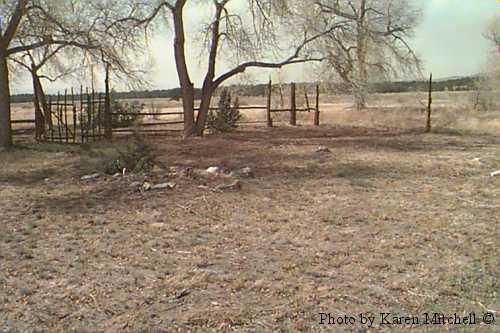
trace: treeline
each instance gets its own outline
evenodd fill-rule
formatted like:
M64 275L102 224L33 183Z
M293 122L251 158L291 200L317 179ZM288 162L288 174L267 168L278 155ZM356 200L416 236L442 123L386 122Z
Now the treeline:
M424 91L428 90L428 81L400 81L398 82L380 82L372 84L370 91L373 93L395 93ZM118 99L137 99L164 98L176 100L180 100L181 96L181 92L180 88L165 90L147 90L139 91L119 92L113 91L113 98ZM438 80L433 83L433 91L465 91L474 89L478 76L463 77L443 80ZM267 84L255 84L253 85L233 85L229 87L236 95L243 96L266 96ZM349 93L349 88L343 84L332 83L324 85L322 90L332 93ZM32 94L20 94L12 96L12 103L32 102L33 98ZM308 90L313 90L314 84L308 83L303 83L298 86L308 85ZM288 90L289 84L282 84L281 87L285 94ZM195 89L196 98L199 99L201 95L201 89ZM281 85L273 84L273 90L279 89Z
M372 85L372 92L381 93L398 93L403 92L426 91L428 90L428 81L403 81L399 82L380 82ZM454 78L450 79L433 81L433 91L466 91L475 89L476 83L480 76L468 76L466 77Z
M173 88L175 89L163 90L152 90L134 91L122 92L112 91L112 95L114 99L140 99L161 98L165 98L175 100L181 100L181 88ZM11 101L14 103L22 103L31 102L33 99L33 94L18 94L11 97ZM195 98L199 99L201 95L201 89L195 89ZM47 99L56 97L56 95L51 95L47 94ZM80 100L79 94L75 94L75 99Z

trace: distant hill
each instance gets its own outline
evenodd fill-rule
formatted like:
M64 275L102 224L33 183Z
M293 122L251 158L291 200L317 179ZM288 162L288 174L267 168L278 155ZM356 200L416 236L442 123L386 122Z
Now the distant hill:
M371 84L371 92L378 93L393 93L423 91L428 91L428 81L394 81L392 82L379 82ZM433 91L461 91L472 90L479 75L460 77L453 77L441 79L436 79L433 83ZM112 92L115 99L137 99L160 98L168 98L178 100L181 98L181 92L179 88L164 90L149 90L121 92ZM267 84L256 84L252 85L233 85L229 87L238 95L243 96L265 96L267 88ZM349 93L349 89L344 84L334 83L330 83L326 89L333 93ZM12 96L12 103L32 102L33 98L32 94L20 94ZM195 95L198 99L201 95L201 89L195 89ZM299 86L307 85L312 87L315 84L309 83L298 83ZM283 84L281 88L286 89L290 84ZM277 84L272 86L276 88Z

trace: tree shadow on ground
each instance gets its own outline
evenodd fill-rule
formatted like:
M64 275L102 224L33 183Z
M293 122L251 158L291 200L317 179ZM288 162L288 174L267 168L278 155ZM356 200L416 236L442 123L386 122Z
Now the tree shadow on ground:
M354 183L388 179L393 180L410 179L420 172L419 168L406 163L398 163L395 167L395 161L369 159L370 153L386 150L411 154L429 153L438 156L441 152L474 149L488 145L489 138L483 139L462 139L448 136L428 137L418 133L395 133L359 128L322 127L315 133L312 128L287 128L270 130L263 128L247 129L224 135L215 135L202 139L196 138L184 141L177 137L167 137L159 139L147 139L155 148L161 162L171 165L204 169L210 166L224 166L234 170L249 166L255 171L256 183L267 183L274 184L291 180L300 182L336 179L344 179ZM90 211L104 212L126 202L131 203L131 196L140 201L147 199L147 195L142 198L140 194L136 194L125 184L118 185L113 181L98 180L96 184L88 187L82 183L79 191L69 193L65 191L58 194L40 198L39 204L51 211L63 214L80 214ZM56 173L54 169L38 171L33 175L18 176L10 174L0 176L0 180L5 178L9 183L22 182L27 183L26 178L34 183ZM185 188L169 192L169 196L193 196L198 184L194 182ZM319 153L315 150L320 144L330 148L330 153ZM351 152L368 153L367 158L359 158ZM342 148L348 148L351 158L344 158ZM436 170L434 175L445 176L442 171ZM408 155L400 155L404 158Z

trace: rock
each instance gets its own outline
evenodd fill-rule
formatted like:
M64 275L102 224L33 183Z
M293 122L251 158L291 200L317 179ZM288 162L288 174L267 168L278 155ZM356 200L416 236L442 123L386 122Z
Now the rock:
M160 166L155 164L152 169L151 172L154 173L160 173L164 172L165 169Z
M122 174L120 173L115 173L112 177L114 178L118 178L122 176Z
M492 172L490 175L491 177L500 176L500 170L499 170Z
M169 182L167 183L163 183L154 185L150 188L153 190L169 189L173 189L178 185L174 182Z
M221 169L219 167L215 166L214 167L210 167L205 170L205 172L209 174L216 175L220 173L221 171Z
M331 152L329 148L325 146L319 146L316 150L317 153L327 153Z
M168 225L164 223L153 223L152 222L151 227L159 228L163 228L168 227Z
M254 176L253 170L249 167L244 167L246 168L243 168L238 172L240 176L248 178L253 178Z
M84 181L87 180L93 180L99 177L101 175L98 173L94 173L96 174L86 175L81 177L80 180Z
M241 182L238 180L236 180L229 184L221 184L215 187L215 190L223 191L224 190L241 190Z
M143 182L142 186L142 190L147 191L151 190L152 188L152 187L151 183L150 183L146 181L144 182Z
M189 177L193 177L195 173L193 168L191 167L187 167L183 169L182 168L181 173L180 171L181 176L191 178Z
M133 187L139 187L143 185L143 183L138 181L135 181L133 182L128 186Z
M253 287L257 289L260 289L264 287L266 283L265 280L261 279L254 281Z

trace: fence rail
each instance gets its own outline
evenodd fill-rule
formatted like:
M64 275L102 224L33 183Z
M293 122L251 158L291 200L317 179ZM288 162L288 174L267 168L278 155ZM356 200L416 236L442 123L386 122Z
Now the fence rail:
M49 96L47 101L41 105L35 106L35 120L26 119L12 120L11 124L35 124L35 136L38 141L44 141L62 143L85 143L105 139L111 139L113 133L129 133L135 131L143 133L168 133L182 130L181 126L169 127L184 124L183 111L174 110L165 112L141 112L137 113L112 111L109 85L106 80L106 90L104 94L80 87L79 92L75 94L73 88L55 96ZM272 107L272 82L269 81L266 94L267 105L251 105L239 106L238 110L243 113L255 111L254 115L261 112L265 120L256 119L240 120L238 124L264 124L268 127L273 127L275 120L272 115L280 113L289 113L289 124L293 126L297 125L297 112L314 112L313 124L318 126L320 122L319 95L319 85L316 86L315 106L311 106L309 97L306 90L304 91L306 107L297 107L297 91L295 82L291 84L290 101L288 108L280 107L281 108ZM150 120L142 122L137 122L127 128L123 127L113 128L114 118L119 117L153 117L155 121ZM166 118L158 119L163 116L180 116L172 119ZM219 108L211 106L207 110L214 111ZM194 112L200 112L200 106L194 108Z

